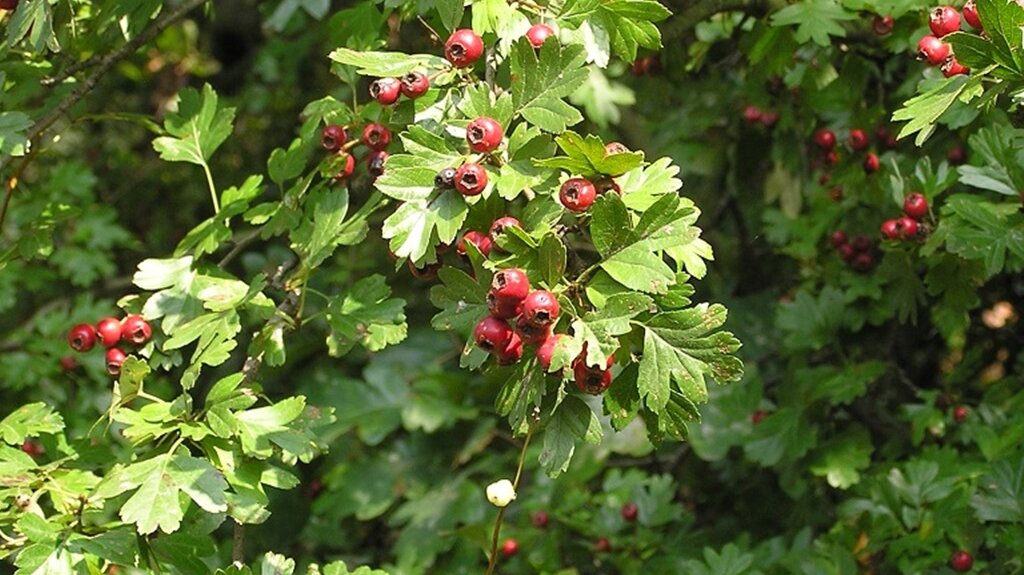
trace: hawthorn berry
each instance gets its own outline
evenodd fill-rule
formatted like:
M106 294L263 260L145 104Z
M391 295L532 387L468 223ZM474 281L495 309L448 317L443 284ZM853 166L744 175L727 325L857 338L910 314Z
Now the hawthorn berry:
M381 150L374 150L369 153L366 159L368 173L374 180L384 174L385 168L385 163L389 156L388 152Z
M321 134L321 146L326 150L330 152L334 152L340 149L348 140L348 134L344 127L335 124L331 124L324 127Z
M455 186L455 181L456 169L448 167L441 170L434 178L434 186L440 189L453 189Z
M950 568L959 573L965 573L970 571L973 566L973 556L968 552L964 550L959 550L954 552L949 561Z
M490 290L485 297L485 301L490 314L495 317L502 319L510 319L514 318L520 314L520 301L503 299L499 298L493 290Z
M835 230L830 236L830 242L833 246L837 248L842 245L847 244L848 242L847 234L842 230Z
M962 15L969 25L975 29L980 31L983 30L983 25L978 14L975 0L970 0L962 7Z
M70 372L76 369L79 365L77 361L74 357L70 356L62 356L59 361L61 367L64 372Z
M868 153L865 158L863 164L863 168L866 174L873 174L877 172L880 168L880 161L877 155L873 153Z
M593 203L597 194L594 184L583 178L571 178L562 184L559 194L560 201L565 208L575 213L587 211Z
M926 35L920 39L917 45L918 58L926 61L933 66L942 64L950 54L950 46L933 35Z
M574 360L572 364L575 384L580 391L592 395L598 395L604 392L611 385L612 379L612 374L611 367L614 360L613 356L608 357L606 366L603 370L599 367L588 366L586 362L587 349L585 345L582 351Z
M929 26L935 37L940 38L948 34L959 30L961 17L959 12L951 6L941 6L932 10L929 20Z
M836 137L833 131L826 128L821 128L814 133L813 138L814 143L820 148L825 151L830 151L836 146Z
M883 36L887 35L892 32L894 25L894 18L890 15L883 16L881 15L876 15L873 20L873 29L876 35Z
M610 542L608 538L604 537L600 537L595 541L594 548L595 552L606 552L610 551L612 547Z
M526 33L526 37L529 42L534 48L538 48L542 47L546 40L555 34L554 30L550 27L542 23L538 23L533 25Z
M829 196L832 201L837 203L843 200L844 195L843 186L833 186L829 191Z
M498 365L510 365L516 363L522 358L523 350L523 341L519 334L513 331L508 342L501 351L496 353L496 357Z
M369 90L370 96L382 105L390 105L395 103L398 99L401 93L402 82L396 78L380 78L371 83Z
M472 243L486 258L490 254L492 247L492 241L489 236L478 231L472 230L464 233L463 236L456 245L456 252L461 256L466 256L466 242Z
M857 128L851 130L848 138L848 142L851 148L855 151L865 151L871 143L867 134L864 130Z
M495 120L488 117L479 117L470 122L466 130L466 139L470 147L474 152L483 153L488 153L494 151L501 143L503 136L503 127Z
M950 56L941 65L941 71L946 78L950 78L959 75L966 75L970 73L970 69L959 63L955 56Z
M519 547L517 540L513 538L508 538L503 542L502 547L502 552L504 556L508 557L512 557L518 553Z
M345 152L339 152L339 156L343 158L344 165L341 169L332 179L336 182L341 182L347 179L354 173L355 167L355 160L352 154Z
M114 347L107 350L105 357L106 369L108 374L115 377L119 376L123 362L126 358L126 354L121 349Z
M550 326L556 322L560 313L560 306L555 296L550 292L546 290L536 290L529 293L522 302L522 314L524 319L531 324L537 327L546 327Z
M482 349L489 352L504 351L511 339L513 332L507 322L499 318L489 315L480 320L475 326L473 332L475 344Z
M513 227L522 228L520 221L512 216L504 216L494 220L489 231L492 242L508 228Z
M764 410L758 409L753 412L750 417L750 420L753 425L757 425L763 421L767 417L768 413Z
M89 324L82 323L74 326L68 333L67 340L71 348L78 352L88 352L94 347L97 341L97 332L95 327Z
M524 301L524 300L530 292L530 285L529 280L526 274L523 270L516 268L510 268L497 271L493 276L491 290L499 300L509 301L513 301L518 304Z
M897 140L895 135L885 126L877 126L875 129L875 137L878 145L884 149L892 149L896 147Z
M383 150L387 148L392 138L391 132L385 125L378 123L370 123L364 128L361 141L368 147L373 150Z
M778 112L772 111L765 111L762 115L761 120L761 124L767 128L772 128L779 120L781 116Z
M44 450L41 444L34 440L30 439L25 439L20 447L22 451L32 457L37 457L43 454Z
M965 150L962 146L958 145L950 149L947 154L947 160L954 165L960 165L966 163L966 154Z
M20 0L0 0L0 9L11 11L15 10L18 5Z
M136 345L141 345L148 341L152 335L152 330L150 325L141 315L133 314L126 317L121 324L121 339L126 342Z
M826 153L824 160L826 164L833 167L839 164L840 158L839 150L833 149Z
M629 522L633 522L637 520L639 510L637 505L633 502L626 502L621 509L621 515L625 521Z
M905 197L903 209L905 214L910 217L919 221L928 215L928 202L924 195L920 193L914 192Z
M609 192L614 192L620 194L622 193L621 188L615 180L611 177L604 177L598 179L593 182L597 194L600 195Z
M531 524L535 527L542 529L546 528L548 525L550 520L548 512L542 511L537 511L531 514Z
M400 81L400 88L401 94L411 99L417 99L428 91L430 86L430 81L428 76L424 73L420 71L413 71L404 75Z
M96 326L96 334L99 342L106 348L110 348L117 344L121 339L122 327L120 321L113 317L107 317L99 321Z
M899 234L902 239L913 239L917 238L919 231L919 225L916 220L907 216L903 216L897 219L896 224Z
M858 235L851 241L851 245L855 251L860 252L864 252L868 251L872 248L872 244L871 239L863 235Z
M896 219L886 219L880 226L880 231L884 239L895 240L900 239L900 229Z
M529 345L535 345L544 343L547 340L551 330L550 325L546 326L540 326L533 324L526 320L525 316L520 312L519 316L516 320L515 328L515 332L521 339L524 344Z
M480 165L474 162L468 162L460 166L456 171L454 184L457 191L465 196L475 196L481 194L487 186L488 178L486 170Z
M868 272L874 265L874 257L869 253L858 253L852 261L851 266L855 271L862 272Z
M841 259L845 262L849 263L857 256L857 252L852 245L848 244L843 244L837 248Z
M619 142L612 142L605 144L605 156L624 153L630 153L630 150L623 144Z
M468 29L459 29L454 31L446 42L444 51L446 59L453 65L458 68L464 68L473 65L483 54L484 48L483 39L472 30Z
M959 405L954 408L953 413L953 418L956 423L960 424L967 420L969 413L968 408L962 405Z
M761 109L753 105L747 105L743 111L743 119L749 124L759 123L763 117L763 113Z
M819 176L818 183L822 186L826 186L830 183L831 179L831 172L824 172Z
M539 363L545 372L549 370L553 352L558 342L565 334L552 334L537 348L535 355Z

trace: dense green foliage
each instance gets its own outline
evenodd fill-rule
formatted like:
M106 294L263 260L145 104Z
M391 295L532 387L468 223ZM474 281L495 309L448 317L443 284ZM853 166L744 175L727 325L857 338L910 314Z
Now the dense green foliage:
M914 58L934 5L923 0L615 0L359 2L199 0L23 0L0 3L0 179L4 183L0 228L0 574L41 575L120 573L636 573L951 573L953 552L967 550L978 573L1024 573L1024 279L1024 44L1024 8L1011 0L976 0L984 34L967 24L944 38L968 74L944 73ZM505 366L473 343L495 274L514 267L558 299L557 342L546 370L530 345ZM102 348L75 354L67 345L73 325L141 313L154 330L110 377ZM385 106L366 95L374 79L428 74L430 90ZM619 186L576 214L558 200L562 183L573 176ZM476 65L456 69L445 57L445 40L459 28L472 28L487 47ZM440 185L438 173L479 161L489 182L478 196ZM505 131L496 151L470 151L466 126L477 117L493 117ZM370 123L386 124L393 135L379 178L359 137ZM494 249L448 249L506 214L522 223L494 235ZM611 386L602 394L581 393L578 372L601 369L613 361ZM886 240L883 221L900 217L914 192L929 205ZM518 498L499 511L484 495L487 485L512 479ZM320 134L326 125L346 125L349 143L325 152ZM539 48L524 36L539 21L556 30ZM354 174L337 178L352 157Z

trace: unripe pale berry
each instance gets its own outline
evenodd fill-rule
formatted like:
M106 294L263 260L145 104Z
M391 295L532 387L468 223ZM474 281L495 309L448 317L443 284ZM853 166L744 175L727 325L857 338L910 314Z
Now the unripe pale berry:
M458 68L464 68L472 65L483 55L484 49L484 45L481 37L472 30L468 29L460 29L453 32L446 42L444 52L446 57L452 65Z
M580 213L588 210L596 198L597 193L594 184L583 178L571 178L562 184L559 194L560 201L565 208L575 213Z
M67 340L71 348L78 352L87 352L91 350L97 342L97 332L95 327L89 324L76 324L68 333Z
M526 32L526 38L534 48L540 48L548 38L554 35L554 30L545 24L539 23L534 25Z
M503 508L516 499L516 493L514 487L510 481L506 479L502 479L487 486L486 491L487 499L495 506Z
M106 348L110 348L117 344L121 338L121 334L122 326L120 321L113 317L108 317L99 321L96 326L96 334L101 344Z

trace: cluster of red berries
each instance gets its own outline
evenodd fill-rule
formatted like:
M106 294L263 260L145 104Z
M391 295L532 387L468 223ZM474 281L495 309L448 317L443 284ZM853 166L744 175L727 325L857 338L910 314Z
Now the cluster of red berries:
M531 290L529 279L523 270L516 267L497 271L493 276L491 288L486 297L489 314L475 325L473 339L480 348L495 355L499 364L505 365L517 362L522 358L524 345L539 345L538 356L545 347L553 348L556 338L552 337L551 329L559 317L560 307L556 297L547 290Z
M835 230L830 237L830 242L835 247L843 261L856 271L861 272L869 271L875 264L873 252L874 245L870 238L862 235L849 240L846 233L842 230Z
M351 151L356 144L363 144L370 150L366 157L367 170L373 180L384 173L384 165L389 155L385 150L390 143L392 138L391 132L385 125L378 123L369 123L364 129L360 140L350 142L347 130L344 126L333 124L325 126L321 133L321 145L326 151L338 154L343 164L341 171L334 176L334 182L342 182L351 177L355 169L355 158Z
M918 238L925 229L918 223L928 215L929 211L928 201L923 194L915 192L906 196L903 207L904 215L898 218L885 220L880 227L881 234L886 240L913 240Z
M941 6L932 10L929 19L929 26L932 34L923 36L917 44L918 58L933 66L939 66L944 76L951 77L962 74L969 74L970 70L966 67L960 64L952 53L950 45L942 40L945 35L961 30L961 13L951 6ZM962 9L963 19L973 28L979 31L983 29L974 0L969 0Z
M773 128L780 118L780 114L775 111L769 111L763 110L757 106L752 104L746 106L743 111L743 120L750 125L755 125L760 124L767 128Z
M369 91L371 97L382 105L386 106L396 103L401 95L414 100L425 94L430 89L430 79L423 71L410 71L400 78L389 77L377 79L370 84Z
M152 328L141 315L131 314L122 320L112 317L103 318L95 325L83 323L75 325L68 334L67 341L73 350L83 353L90 351L99 342L106 350L106 366L108 374L115 377L120 374L121 366L126 357L126 353L116 345L122 342L126 344L138 346L146 343L152 337Z
M837 137L831 129L821 128L814 133L813 142L821 151L822 155L821 160L826 166L834 166L838 164L840 157L837 148ZM864 130L855 128L850 131L847 142L851 150L857 153L866 151L870 145L870 140ZM874 152L869 152L865 155L862 166L866 174L875 174L880 168L880 159ZM827 177L823 175L823 186L827 181Z

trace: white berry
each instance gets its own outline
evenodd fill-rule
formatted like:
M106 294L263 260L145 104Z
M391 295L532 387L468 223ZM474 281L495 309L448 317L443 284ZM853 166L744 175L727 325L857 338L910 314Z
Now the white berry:
M489 485L486 489L486 494L489 501L495 506L503 508L516 499L516 492L511 482L505 478Z

